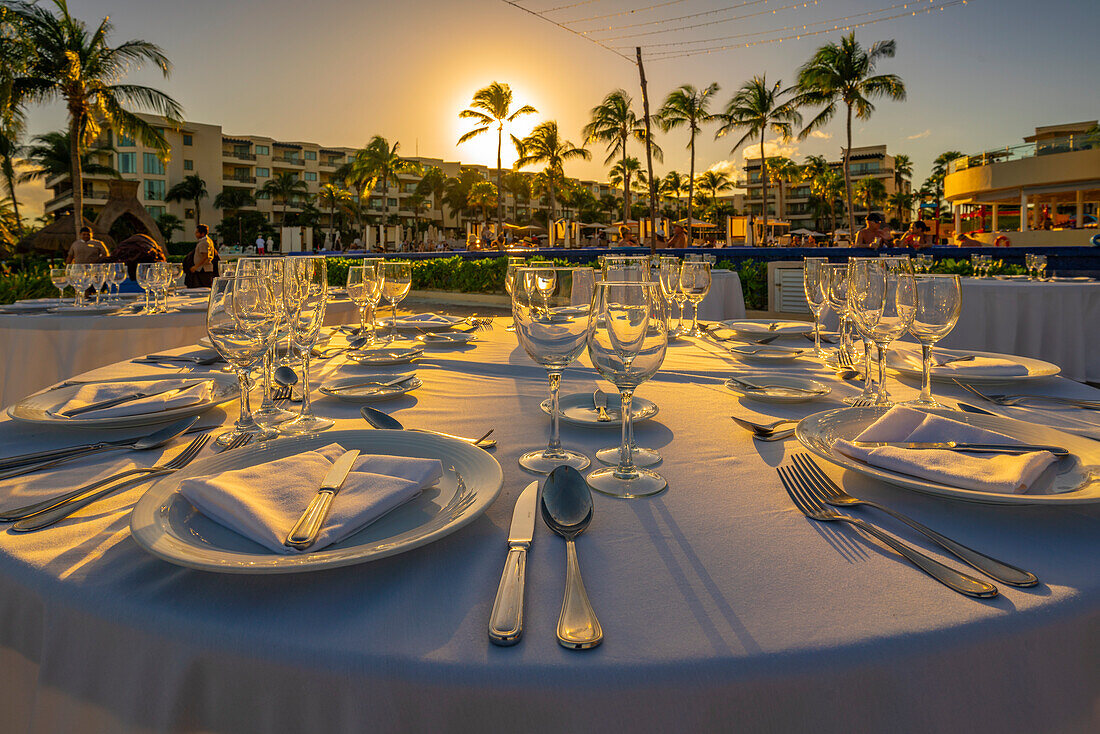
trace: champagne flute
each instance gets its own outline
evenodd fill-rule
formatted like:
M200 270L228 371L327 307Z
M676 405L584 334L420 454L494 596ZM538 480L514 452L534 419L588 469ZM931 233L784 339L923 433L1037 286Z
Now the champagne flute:
M932 346L951 332L958 320L961 308L961 293L960 280L957 275L923 274L914 278L914 287L911 294L899 290L899 297L912 299L906 305L913 310L913 318L908 330L922 345L922 390L919 398L904 404L922 407L943 407L931 395Z
M711 267L709 262L703 261L686 261L681 265L680 280L680 288L688 302L692 304L692 327L686 335L699 338L707 336L698 326L698 307L709 291L711 284Z
M676 328L670 331L670 336L679 336L683 330L683 309L681 301L682 292L679 287L680 271L681 264L679 258L672 256L661 256L659 260L658 273L658 278L662 293L668 302L673 303L677 306L678 316L678 323Z
M397 304L406 297L411 288L411 261L387 261L382 263L382 279L381 294L392 306L393 314L388 341L392 342L397 340L396 330L397 326Z
M367 316L369 312L370 335L366 342L366 346L372 346L377 343L377 339L374 324L373 310L381 295L382 280L378 264L373 261L349 266L347 276L346 287L349 297L357 305L360 319L359 337L366 333Z
M559 267L549 264L544 267L518 267L512 294L512 308L518 342L531 358L547 370L550 390L551 432L547 447L526 452L519 459L520 465L531 472L547 474L562 463L577 469L585 469L591 462L584 454L562 448L560 439L559 422L560 415L558 397L562 371L584 351L591 312L591 302L574 297L574 288L588 288L587 277L592 275L591 269Z
M815 319L814 327L815 354L819 359L824 357L824 352L821 347L820 331L822 316L827 305L823 275L825 271L823 266L828 264L828 259L823 257L804 257L804 275L803 282L806 299Z
M282 433L297 434L318 432L334 426L334 421L317 417L313 414L310 397L309 372L312 349L318 338L324 321L327 303L327 264L324 256L296 256L284 258L283 296L289 317L292 342L302 359L302 400L300 413L298 417L280 426Z
M59 290L58 304L61 305L64 299L64 292L69 283L66 268L63 267L59 268L49 268L49 274L50 280L53 286Z
M258 276L233 276L214 279L208 303L207 318L207 334L213 346L233 369L237 376L240 387L240 415L232 430L221 434L215 442L223 447L242 434L249 434L261 440L272 438L278 433L257 423L251 415L248 372L272 346L277 329L278 305L273 302L262 278Z
M616 497L628 498L649 496L665 489L668 483L657 472L635 466L631 447L633 394L636 388L654 375L662 364L667 350L668 324L667 304L661 294L659 284L630 281L605 281L597 283L586 338L589 357L600 375L616 386L620 392L622 419L621 443L618 450L619 458L617 465L595 470L585 478L594 490Z

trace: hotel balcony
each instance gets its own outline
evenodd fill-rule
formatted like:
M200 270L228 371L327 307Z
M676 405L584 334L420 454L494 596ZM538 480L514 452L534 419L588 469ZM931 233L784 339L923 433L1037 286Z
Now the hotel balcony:
M249 185L255 185L257 180L255 177L249 176L223 175L223 184L238 185L242 184Z
M273 156L272 160L273 164L279 165L277 164L291 165L300 167L304 166L305 162L304 159L298 158L292 158L284 156Z
M232 159L248 161L256 161L256 154L222 150L222 157Z

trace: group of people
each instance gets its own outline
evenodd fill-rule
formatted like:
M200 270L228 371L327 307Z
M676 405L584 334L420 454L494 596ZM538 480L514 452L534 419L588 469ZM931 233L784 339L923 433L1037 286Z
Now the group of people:
M922 249L934 244L934 237L925 223L918 219L911 222L909 228L904 231L896 231L892 229L885 223L883 215L873 211L865 217L865 226L857 232L852 241L852 247L869 247L875 249L883 247L907 247L915 249Z
M167 253L159 243L147 234L135 233L118 243L112 252L105 243L95 238L91 227L85 226L80 229L78 239L71 244L65 258L66 264L74 263L78 264L108 262L120 262L126 264L130 280L136 280L136 268L139 263L167 261ZM198 224L195 230L196 243L194 248L184 259L185 280L188 287L209 287L218 272L219 255L206 225Z

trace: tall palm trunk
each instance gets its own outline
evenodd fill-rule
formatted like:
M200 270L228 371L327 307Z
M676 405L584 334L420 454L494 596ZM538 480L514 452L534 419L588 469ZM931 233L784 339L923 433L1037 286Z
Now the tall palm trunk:
M623 184L623 215L622 220L625 224L629 219L629 178L626 167L627 155L626 145L627 143L627 138L625 135L620 137L620 143L622 151L622 167L624 179Z
M693 214L694 179L695 163L695 132L693 126L689 142L690 156L689 183L687 209L687 229L688 245L690 246L694 240L692 238L693 234L692 226Z
M194 200L195 210L195 214L196 224L202 223L201 212L200 197L196 197Z
M363 226L363 219L362 215L363 211L363 202L362 200L364 187L362 183L361 183L356 186L357 192L357 203L356 218L358 231L365 248L366 236Z
M80 155L80 113L71 111L74 105L70 105L70 123L69 127L70 141L71 171L70 177L72 186L73 202L73 213L74 233L79 240L80 230L83 226L83 185Z
M3 163L3 174L5 178L5 182L9 193L16 225L16 231L21 234L23 230L23 226L16 195L14 169L11 158L7 157Z
M850 155L852 143L852 108L850 104L847 107L847 144L844 155L843 162L845 181L847 213L848 227L850 241L854 243L854 235L855 231L854 226L853 201L852 188L850 172Z
M497 211L497 235L503 237L504 201L504 192L502 184L502 159L501 155L502 147L502 135L503 125L501 121L498 125L497 169L497 192L498 196Z
M761 238L765 247L768 243L768 211L767 213L768 201L767 170L766 160L764 156L764 134L762 130L760 139L761 161L762 201L762 222L763 226Z

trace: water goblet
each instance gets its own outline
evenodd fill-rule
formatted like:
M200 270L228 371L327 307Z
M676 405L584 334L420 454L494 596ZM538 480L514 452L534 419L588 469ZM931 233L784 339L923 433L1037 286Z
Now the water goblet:
M107 277L108 282L114 294L111 298L116 302L120 301L119 294L119 287L127 278L126 263L116 262L108 264Z
M633 395L637 387L652 377L662 365L667 349L667 305L661 293L659 284L624 281L604 281L597 283L586 338L588 353L593 365L601 375L619 389L622 408L622 432L616 465L592 471L586 478L593 490L612 496L626 498L649 496L665 489L668 483L658 473L636 466L632 449Z
M232 430L221 434L217 439L218 445L225 446L242 434L249 434L261 440L276 437L276 432L257 423L252 416L249 396L250 382L248 373L270 348L276 334L278 305L273 302L261 278L257 276L231 276L214 278L208 303L207 318L207 334L214 348L236 373L240 387L240 415Z
M820 331L822 316L827 305L827 300L825 291L826 287L824 276L826 272L824 266L828 264L828 259L821 257L804 257L804 274L803 283L806 300L809 307L814 316L814 332L815 354L819 359L824 357L824 352L821 347Z
M334 426L334 421L313 415L310 397L309 372L312 349L318 338L324 321L328 299L327 282L327 265L324 256L295 256L284 258L283 285L283 297L289 318L292 343L302 359L302 398L301 409L298 417L280 426L282 432L290 434L314 433Z
M143 314L149 314L153 313L153 306L150 305L150 296L155 276L155 267L159 264L155 262L138 263L136 267L135 274L137 284L143 289L145 302L144 307L141 312Z
M60 306L64 299L64 292L69 283L66 268L62 267L60 268L49 268L49 274L50 280L52 285L59 290L59 294L58 301Z
M848 404L870 404L876 397L871 369L872 348L873 344L869 328L875 322L862 322L856 312L856 302L869 289L873 286L874 274L879 273L882 269L867 263L878 263L884 261L887 255L876 257L850 257L847 266L847 311L850 323L855 332L861 339L863 350L863 369L864 389L859 395L846 398L842 401ZM862 315L869 320L872 315L869 311ZM860 282L855 281L858 275Z
M95 263L90 265L91 279L91 286L95 292L95 305L98 306L102 304L102 292L106 282L107 272L105 263Z
M1037 274L1036 279L1042 281L1046 281L1047 277L1045 272L1048 264L1047 257L1046 255L1035 255L1035 265Z
M411 262L405 261L384 261L382 265L382 275L381 296L387 300L392 306L392 320L390 326L390 333L386 341L397 341L397 304L407 296L411 288L411 275L412 271Z
M680 287L688 301L692 306L692 326L687 335L699 338L707 336L698 325L698 307L709 291L711 284L711 266L709 262L703 261L686 261L681 265L680 280Z
M854 318L860 331L876 345L878 366L878 390L873 400L876 406L892 406L885 383L886 356L891 342L903 335L913 321L916 305L914 274L907 258L889 257L865 270L860 262L853 265L851 302Z
M959 318L961 306L960 278L956 275L925 274L914 277L914 287L911 293L899 290L899 298L912 298L907 305L914 312L908 330L922 345L922 389L920 397L904 404L922 407L944 407L932 397L931 388L932 346L952 331Z
M562 371L584 351L591 312L591 302L581 298L580 290L590 288L591 269L548 266L518 268L512 294L512 308L518 341L533 361L545 368L549 377L551 430L547 447L526 452L518 460L522 467L535 473L548 473L563 463L579 470L587 467L591 462L585 454L565 449L561 445L559 427L560 414L558 396Z

